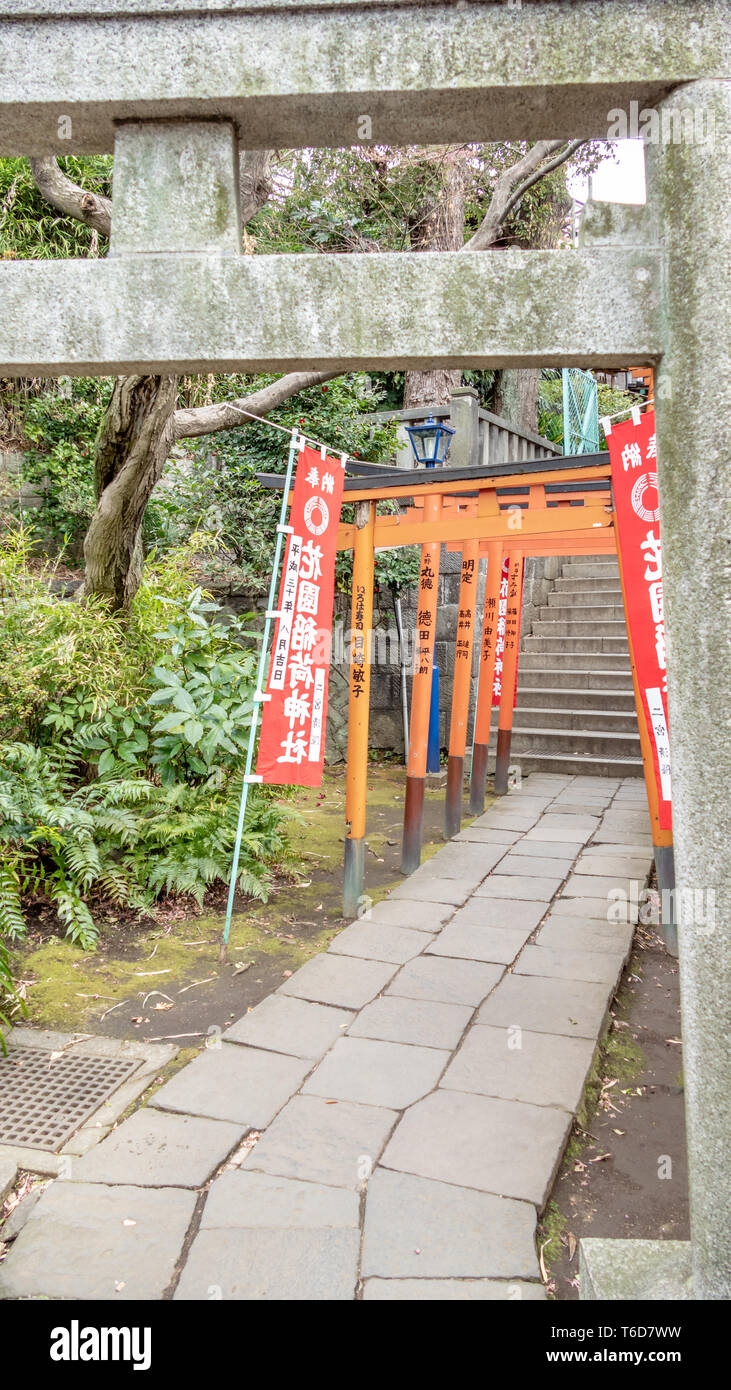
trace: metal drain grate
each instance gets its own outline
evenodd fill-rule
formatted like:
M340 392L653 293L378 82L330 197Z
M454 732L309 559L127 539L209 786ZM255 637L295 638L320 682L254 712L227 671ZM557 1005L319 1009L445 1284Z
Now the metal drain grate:
M52 1054L44 1048L11 1048L6 1057L0 1055L0 1143L18 1145L56 1152L130 1075L140 1065L139 1061L66 1053L52 1059Z

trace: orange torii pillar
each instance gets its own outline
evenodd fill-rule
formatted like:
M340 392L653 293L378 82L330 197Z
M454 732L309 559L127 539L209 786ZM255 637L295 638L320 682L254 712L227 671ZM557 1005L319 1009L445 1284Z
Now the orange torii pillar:
M470 815L480 815L484 809L485 791L492 706L497 622L502 564L503 543L499 540L487 543L487 571L486 575L479 677L470 780Z
M412 693L409 752L407 768L402 849L402 873L411 873L420 864L427 751L440 561L440 541L429 541L422 545L416 628L415 661ZM442 497L431 492L426 495L424 503L424 524L439 520Z
M374 544L376 505L374 501L362 501L355 505L355 532L351 608L349 708L345 814L347 826L344 861L343 917L357 916L364 889L364 869L368 759L370 682L375 551Z
M479 538L465 543L463 548L456 638L445 806L445 836L449 838L459 832L461 823L464 764L470 696L476 594L479 565Z
M494 783L495 795L501 795L507 793L513 713L520 633L522 586L521 581L523 561L522 554L511 552L508 558L508 587L507 610L505 617L505 647L503 657L502 686L499 712Z

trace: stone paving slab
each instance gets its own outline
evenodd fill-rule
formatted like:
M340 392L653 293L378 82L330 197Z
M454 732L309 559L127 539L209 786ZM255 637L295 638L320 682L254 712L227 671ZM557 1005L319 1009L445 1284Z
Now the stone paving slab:
M623 824L603 824L595 833L591 842L592 849L603 843L629 844L640 848L652 849L652 839L647 820L641 829Z
M567 826L574 817L585 821L590 817L599 819L602 815L607 804L603 801L595 801L586 798L571 800L557 798L552 804L548 813L549 817L560 816L566 819Z
M532 827L527 831L526 839L574 841L579 837L588 838L596 831L599 825L599 817L567 813L548 813L541 817L539 824Z
M506 976L482 1006L477 1016L477 1022L502 1027L519 1026L531 1031L596 1039L601 1032L610 996L609 986L601 983L511 974Z
M580 856L575 865L574 874L581 876L612 876L615 880L624 878L645 880L652 866L652 856L648 854L645 858L624 856L625 857L614 857L606 854L586 853Z
M475 828L486 829L512 830L526 832L535 824L539 817L539 813L514 811L509 807L497 807L491 809L473 823Z
M592 897L609 899L609 895L621 889L629 898L630 892L630 885L632 880L630 876L616 877L609 875L584 875L574 872L567 880L562 892L562 897ZM643 882L646 875L642 874Z
M575 857L568 857L553 856L543 857L536 855L519 855L512 852L501 860L495 869L495 876L501 876L506 875L511 876L544 877L553 880L557 874L562 874L564 878L571 868Z
M610 841L600 841L595 838L589 843L581 857L583 859L590 856L602 862L607 858L622 857L636 858L651 865L654 858L654 852L651 839L648 835L649 844L641 845L637 843L617 843Z
M420 882L422 878L457 879L466 883L476 884L482 880L503 855L504 849L498 845L489 846L472 842L459 843L450 841L431 859L427 860L415 874L410 877Z
M239 1301L341 1301L354 1299L357 1275L360 1234L358 1230L284 1230L232 1228L200 1231L195 1238L175 1295L175 1300L210 1300L213 1289L220 1298Z
M585 950L591 952L604 951L625 957L629 953L634 933L633 926L605 922L583 921L575 917L563 917L557 913L552 914L538 933L536 944L552 948L560 952L566 951Z
M525 948L515 968L516 975L535 975L545 979L550 977L604 983L616 987L624 965L625 953L593 952L580 948L573 950L560 950L544 945L532 945Z
M545 1301L546 1295L541 1284L515 1280L509 1282L489 1280L449 1279L387 1279L371 1278L364 1284L363 1301L412 1301L416 1302L433 1301L482 1301L512 1300Z
M605 897L559 896L554 901L552 908L564 916L575 915L587 920L602 920L632 924L637 922L639 913L639 904L629 899L620 898L609 900Z
M223 1043L220 1047L206 1050L155 1093L149 1103L152 1107L222 1120L257 1129L265 1127L300 1085L311 1066L311 1062L235 1044Z
M472 1028L447 1069L440 1084L445 1088L548 1106L557 1106L572 1113L578 1109L587 1075L593 1058L594 1044L590 1039L530 1032L519 1027L501 1028L478 1025Z
M312 1060L319 1059L355 1018L355 1013L275 993L262 1001L223 1034L225 1040Z
M450 1052L433 1047L419 1047L367 1038L346 1037L339 1040L302 1087L302 1095L313 1095L400 1110L411 1105L433 1089L450 1058Z
M572 1123L572 1116L562 1110L440 1089L411 1107L401 1120L384 1153L381 1165L403 1172L532 1202L539 1210L543 1208Z
M419 954L433 937L421 932L395 926L387 922L370 921L365 919L353 923L338 934L328 948L328 954L346 955L396 964L401 964Z
M530 1204L379 1167L367 1185L361 1275L389 1278L443 1278L448 1277L539 1278L539 1272L534 1239L535 1211ZM454 1237L457 1228L462 1234L457 1242Z
M449 920L455 910L454 905L428 902L403 898L394 899L388 898L371 907L363 920L386 923L404 928L426 932L435 933Z
M255 1229L333 1229L360 1228L360 1198L357 1192L312 1182L305 1182L242 1169L226 1171L211 1185L200 1223L200 1230L236 1227Z
M453 1050L457 1046L473 1012L472 1008L447 1003L386 996L374 1001L363 1009L348 1031L349 1035L399 1043Z
M433 944L427 949L427 954L483 961L506 965L511 963L524 945L530 932L500 928L485 927L478 925L452 923L447 926Z
M504 898L492 899L485 897L474 898L455 914L449 926L475 925L524 931L527 938L544 916L546 909L545 903Z
M537 858L560 859L565 859L572 863L576 858L583 846L584 841L545 841L533 840L523 837L510 849L510 858L515 859Z
M480 961L421 956L403 966L386 989L386 996L393 995L418 1000L429 1000L477 1007L497 984L504 974L503 965L485 963Z
M392 889L389 896L391 901L403 898L458 906L464 903L472 890L470 886L461 884L457 879L441 878L433 874L427 875L412 874L401 884Z
M160 1300L171 1281L195 1207L196 1194L179 1189L153 1189L130 1186L107 1186L57 1180L49 1186L35 1207L0 1270L0 1297L14 1299L30 1297L90 1300Z
M245 1160L242 1169L262 1171L277 1175L357 1190L369 1175L364 1159L374 1167L399 1113L387 1108L343 1102L331 1104L325 1099L313 1096L295 1096L270 1126Z
M474 898L508 899L513 898L525 901L542 901L548 903L558 890L565 876L559 873L552 876L533 876L529 874L505 875L493 875L486 879L475 891Z
M459 842L474 842L497 845L502 844L508 846L514 843L520 838L521 832L517 830L512 830L481 827L475 823L462 830L454 839Z
M395 965L376 961L360 959L350 956L341 958L333 953L326 952L315 957L304 965L284 984L279 987L278 993L350 1009L358 1009L379 994L396 972Z
M188 1115L170 1114L145 1106L120 1124L103 1143L82 1158L73 1161L72 1176L75 1181L154 1187L200 1187L206 1182L242 1140L247 1131L244 1126Z

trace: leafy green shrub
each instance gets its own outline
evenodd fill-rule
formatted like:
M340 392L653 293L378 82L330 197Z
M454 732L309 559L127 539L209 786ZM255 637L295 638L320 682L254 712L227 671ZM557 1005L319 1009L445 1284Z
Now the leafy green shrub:
M103 899L142 912L162 893L190 894L200 904L208 886L229 876L247 737L252 715L258 649L239 619L225 625L201 588L192 586L190 551L178 550L146 566L144 581L127 615L112 615L102 602L56 598L48 589L51 568L33 572L30 556L32 538L18 531L0 540L0 738L0 849L0 932L15 939L25 932L24 904L51 904L72 939L89 948L98 936L93 907ZM265 897L268 859L282 849L283 807L260 789L249 797L239 883L242 892Z
M67 749L42 749L19 743L0 745L0 932L14 940L26 933L23 902L50 904L66 927L66 934L86 950L94 946L99 932L89 904L102 898L142 912L162 893L189 894L201 905L207 886L228 876L235 837L240 788L239 779L193 787L179 782L162 788L146 776L98 778L90 783L78 783L78 756ZM242 870L238 882L241 891L260 898L266 898L266 859L283 848L282 811L261 790L250 796L242 852Z
M11 1027L13 1019L17 1016L27 1012L26 1006L19 994L12 976L7 949L0 939L0 1051L6 1055L5 1030ZM0 892L2 892L2 867L0 863Z

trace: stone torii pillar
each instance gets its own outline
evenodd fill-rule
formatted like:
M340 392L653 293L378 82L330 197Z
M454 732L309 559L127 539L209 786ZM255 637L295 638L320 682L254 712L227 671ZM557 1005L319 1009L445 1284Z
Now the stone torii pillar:
M656 376L659 485L667 646L684 1074L692 1242L582 1240L582 1298L669 1297L726 1300L731 1296L731 1217L729 1203L731 984L731 849L728 838L728 811L731 794L731 737L729 670L731 643L731 469L729 465L729 303L726 229L731 188L729 86L720 81L703 80L680 88L658 107L660 143L648 147L648 208L663 250L663 354Z

